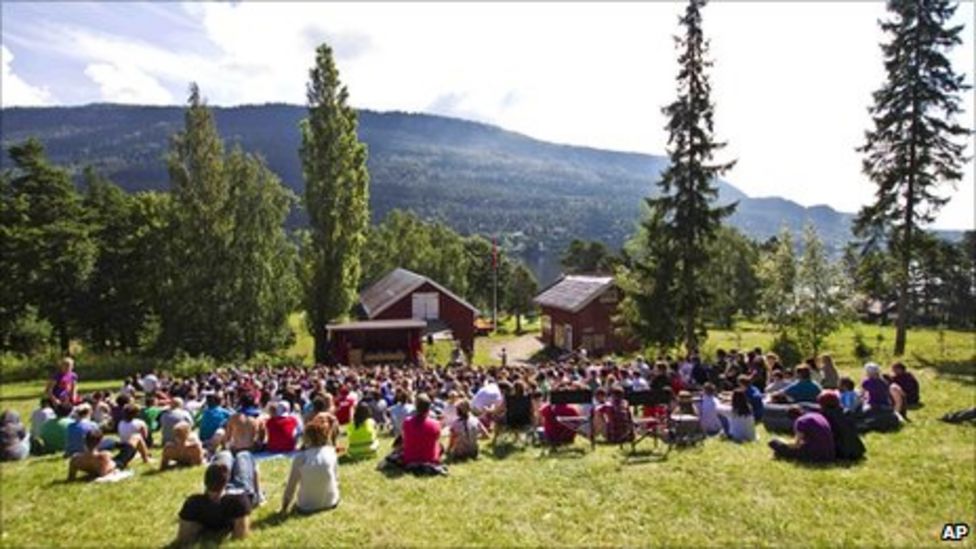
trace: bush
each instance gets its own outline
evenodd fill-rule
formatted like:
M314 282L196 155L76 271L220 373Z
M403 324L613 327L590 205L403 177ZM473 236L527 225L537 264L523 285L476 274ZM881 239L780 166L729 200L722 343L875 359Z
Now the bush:
M38 317L36 308L28 306L25 311L14 319L8 327L8 331L3 337L2 344L4 348L15 353L33 355L46 351L53 337L53 330L49 322Z
M854 355L861 363L865 362L872 357L873 351L870 346L866 342L861 330L855 330L853 338L853 351Z
M783 333L777 336L771 344L771 351L778 355L783 366L791 369L802 362L803 358L798 342L788 334Z

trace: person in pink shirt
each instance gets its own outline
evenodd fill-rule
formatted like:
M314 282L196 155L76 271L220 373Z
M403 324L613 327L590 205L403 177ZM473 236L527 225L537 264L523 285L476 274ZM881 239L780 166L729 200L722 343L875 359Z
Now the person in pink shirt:
M437 421L429 417L429 413L431 406L431 400L425 393L419 393L415 400L415 413L403 421L402 432L403 443L402 450L402 462L405 467L427 464L439 464L441 451L439 440L441 430L440 425Z

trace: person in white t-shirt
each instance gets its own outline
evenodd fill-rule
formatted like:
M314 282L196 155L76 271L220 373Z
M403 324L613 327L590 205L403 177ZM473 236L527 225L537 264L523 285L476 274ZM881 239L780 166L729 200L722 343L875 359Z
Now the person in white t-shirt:
M31 439L41 440L41 428L45 422L56 417L56 415L50 401L46 396L40 399L40 407L32 412L30 419L30 433Z
M332 420L325 416L320 416L305 426L305 449L293 457L289 476L282 501L281 514L288 513L297 490L297 499L296 508L299 513L310 513L336 507L340 500L338 480L338 460L335 448L330 444L331 438L330 433L337 427L329 424Z
M701 428L708 435L715 435L721 433L723 429L722 425L718 412L719 402L715 395L716 389L715 385L711 383L706 383L703 387L701 402L697 405Z
M493 411L504 401L501 391L497 383L493 380L488 380L476 393L471 401L471 407L474 413L480 416Z
M154 393L158 390L159 386L159 380L154 372L150 372L140 380L140 384L142 388L145 393Z
M723 405L719 407L719 412L726 421L727 425L726 436L731 440L735 442L750 442L756 440L755 422L751 407L744 389L738 388L733 392L731 406L727 406Z
M134 404L127 404L123 411L123 417L117 426L120 442L127 443L136 449L144 462L148 462L151 458L146 441L148 438L148 427L145 422L138 418L140 411L139 406Z

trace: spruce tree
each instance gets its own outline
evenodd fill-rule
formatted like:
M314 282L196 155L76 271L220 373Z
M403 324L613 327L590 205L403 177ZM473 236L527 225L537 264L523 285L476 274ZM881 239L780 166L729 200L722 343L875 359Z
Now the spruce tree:
M658 196L645 199L650 213L644 224L646 258L638 268L639 288L645 339L666 346L682 341L688 350L696 348L700 337L704 332L703 312L710 299L709 289L701 282L709 262L708 245L714 240L724 218L734 212L735 204L718 207L712 205L719 195L715 180L733 166L734 162L716 163L712 157L726 144L714 140L713 116L714 108L710 98L711 87L705 70L712 65L708 55L708 43L703 36L701 10L706 1L691 0L680 20L685 35L676 38L680 67L677 79L678 98L662 110L667 116L669 166L657 182Z
M360 255L365 242L369 219L368 173L366 166L366 147L357 137L357 117L354 109L347 105L349 91L341 84L331 48L323 43L316 51L316 60L307 85L308 118L301 125L302 144L300 154L305 182L305 203L310 225L310 244L305 249L305 296L306 318L315 342L315 360L321 362L328 358L326 324L347 314L356 302L361 275Z
M941 183L953 184L961 179L965 145L961 138L969 135L969 130L955 123L955 116L962 111L960 93L970 88L964 82L964 76L954 73L946 53L961 42L962 25L948 25L957 6L948 0L889 0L887 7L893 17L879 23L891 41L881 45L887 77L886 83L873 95L874 104L870 109L874 127L866 133L866 141L859 151L864 153L863 170L877 187L874 202L864 207L856 219L855 232L859 235L881 232L887 237L890 249L897 259L897 312L895 354L900 355L905 352L906 334L910 313L910 269L917 255L918 234L949 199L938 192Z
M34 307L41 318L48 321L55 331L60 349L67 352L78 313L79 296L85 292L97 251L91 235L81 198L66 171L49 163L41 143L35 139L10 147L9 152L14 168L4 176L2 222L3 255L0 265L4 289L2 301L4 324L25 314L27 305Z
M796 325L797 337L802 349L810 355L818 356L827 337L839 328L848 318L847 302L845 296L849 295L848 286L844 279L838 266L830 261L824 247L812 223L807 223L804 229L803 241L804 251L796 276Z

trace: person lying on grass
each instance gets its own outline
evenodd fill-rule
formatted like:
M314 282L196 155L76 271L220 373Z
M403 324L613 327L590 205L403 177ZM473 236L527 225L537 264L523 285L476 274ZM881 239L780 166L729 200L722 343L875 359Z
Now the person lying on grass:
M161 459L160 470L168 470L172 465L197 466L203 463L205 454L203 446L197 436L192 433L190 424L186 422L180 422L172 428L173 437L163 448Z
M76 480L78 472L86 473L92 479L106 476L117 470L124 470L135 456L137 452L133 446L124 442L118 443L115 447L117 453L114 458L108 450L100 449L103 441L103 433L97 428L85 433L85 451L77 453L69 460L68 481Z
M779 439L772 440L769 444L774 453L774 457L779 458L807 462L817 462L821 463L832 462L836 459L836 451L833 433L829 422L821 413L813 411L804 412L800 406L791 406L788 412L790 417L794 419L794 426L795 442L787 443Z
M234 539L243 539L249 534L249 516L252 510L252 500L244 493L225 493L232 479L232 470L224 462L216 462L209 465L204 476L205 493L191 496L185 501L179 513L179 526L176 543L182 546L188 546L197 540L201 534L224 535L230 532Z
M282 501L281 514L287 514L297 492L296 510L300 513L310 513L336 507L340 500L338 480L338 458L331 435L337 427L337 422L332 415L324 415L306 425L304 436L305 448L294 456Z

